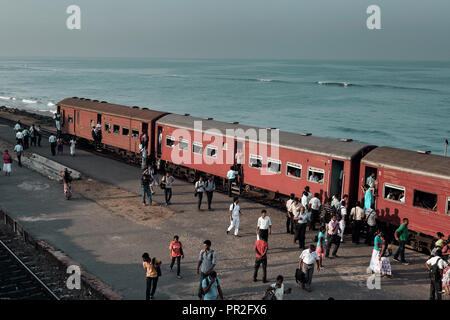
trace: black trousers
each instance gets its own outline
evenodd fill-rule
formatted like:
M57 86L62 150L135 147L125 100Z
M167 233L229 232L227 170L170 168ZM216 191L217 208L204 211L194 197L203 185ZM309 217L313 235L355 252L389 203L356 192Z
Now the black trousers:
M368 230L367 235L365 242L367 244L370 246L374 245L373 244L373 241L376 228L376 226L368 226Z
M360 239L360 233L362 225L362 221L360 220L354 220L352 224L352 242L354 243L358 243L359 245Z
M442 292L441 294L442 288L442 280L430 280L430 295L429 299L432 300L442 300Z
M337 252L339 248L340 244L340 240L341 240L340 236L327 234L327 241L326 252L325 256L329 258L329 254L332 244L334 244L334 248L332 254L333 257L337 255Z
M40 134L38 137L38 143L37 141L39 148L41 145L41 141L42 137Z
M51 146L51 152L54 157L56 154L56 142L52 142L54 143L51 143L50 148Z
M287 233L295 234L294 233L295 227L295 223L291 214L289 213L287 213L286 218L286 227Z
M169 204L170 201L172 196L172 188L167 188L167 186L164 190L165 194L165 198L166 204Z
M256 258L255 262L254 271L254 275L253 277L255 281L257 278L258 271L260 267L260 265L262 265L263 275L263 281L267 281L267 258Z
M150 300L150 297L153 297L155 293L157 287L158 277L153 278L149 277L147 277L146 280L146 300Z
M36 146L36 137L31 137L31 146L34 146L32 145Z
M25 136L23 140L24 140L24 143L23 148L26 149L29 147L29 136Z
M211 205L213 196L213 191L206 191L208 205L208 209L211 209Z
M228 182L228 194L230 198L232 195L232 183L235 182L236 179L229 179Z
M203 192L199 192L197 193L198 203L198 209L202 208L201 207L203 195Z
M261 241L262 240L268 241L268 229L260 229L258 233L259 233L259 237Z
M316 210L312 209L311 212L311 219L309 225L309 230L316 230L315 225L318 220L319 220L319 210Z
M180 268L181 256L176 256L178 257L172 257L172 262L171 260L170 268L172 269L175 263L176 260L177 266L177 275L180 275Z
M22 155L21 152L19 152L17 153L18 163L19 167L22 167L21 158Z
M307 225L307 223L296 223L295 226L295 234L294 241L297 240L299 241L299 248L304 248L305 246L305 237Z

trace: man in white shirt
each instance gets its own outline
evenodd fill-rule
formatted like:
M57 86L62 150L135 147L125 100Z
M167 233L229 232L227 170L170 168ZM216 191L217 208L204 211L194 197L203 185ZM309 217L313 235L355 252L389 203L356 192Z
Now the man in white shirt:
M54 157L56 154L56 140L57 140L55 136L52 133L49 138L50 148L51 146L51 152Z
M317 270L319 273L320 269L319 258L315 251L315 247L312 243L309 248L303 251L302 252L299 258L299 269L303 271L305 275L305 281L302 285L302 288L311 293L311 285L314 269L314 263L316 262L317 266Z
M313 198L309 201L309 204L311 209L311 213L310 230L316 230L315 225L318 220L319 216L319 209L321 205L321 202L319 198L319 193L315 193Z
M21 123L19 119L18 122L15 124L14 129L16 133L20 130L21 130Z
M442 259L442 252L439 248L435 254L435 256L429 259L425 264L430 274L430 295L429 300L442 300L442 283L443 271L449 264Z
M312 172L310 176L309 181L314 182L318 182L319 180L318 181L318 176L314 174L316 173Z
M214 192L216 188L213 176L209 176L209 177L205 184L205 189L207 196L208 210L212 210L211 207L212 200L213 196L213 192Z
M340 221L339 219L340 232L341 242L344 242L344 233L346 225L346 218L347 212L346 203L343 199L341 202L340 213Z
M305 238L306 230L308 219L308 215L305 211L305 207L301 206L299 211L292 209L295 211L293 220L296 221L296 229L294 242L296 238L299 242L299 248L304 250L305 246Z
M237 170L239 175L241 175L242 172L241 171L243 160L243 155L242 150L238 149L236 154L235 157Z
M233 166L231 166L229 171L227 172L228 186L228 194L230 198L232 195L232 183L236 181L236 176L238 173L239 172L235 171Z
M294 234L294 223L292 211L291 207L294 202L295 194L291 193L290 195L290 199L286 201L286 208L287 212L286 217L286 228L288 235L289 233Z
M230 225L226 232L228 234L234 227L235 229L234 237L239 237L238 234L240 218L240 210L239 201L238 197L234 197L234 202L230 206L229 211L230 221Z
M161 183L163 186L164 184L165 197L166 205L167 205L171 204L170 199L171 201L172 195L172 185L175 180L173 176L171 176L169 172L166 172L165 176L162 178Z
M359 244L360 242L360 233L365 216L365 213L359 201L357 201L355 207L351 209L350 216L350 218L352 226L352 243Z
M19 167L22 167L21 158L23 150L23 148L21 144L17 143L15 147L14 146L14 151L16 152L18 160L18 163Z
M198 181L195 184L195 195L197 196L198 200L198 210L201 211L201 207L203 195L205 184L203 180L203 177L200 176Z
M23 134L21 129L19 129L16 134L16 137L17 143L22 145L23 147Z
M267 212L264 208L261 212L261 217L258 219L256 231L257 236L257 240L261 240L268 241L268 237L271 232L271 228L272 224L269 216L267 216Z
M276 283L271 285L271 286L266 289L268 291L274 291L274 293L276 300L283 300L284 293L285 294L290 294L292 290L292 288L288 288L287 290L283 289L285 288L283 282L284 279L282 275L278 275L276 281Z

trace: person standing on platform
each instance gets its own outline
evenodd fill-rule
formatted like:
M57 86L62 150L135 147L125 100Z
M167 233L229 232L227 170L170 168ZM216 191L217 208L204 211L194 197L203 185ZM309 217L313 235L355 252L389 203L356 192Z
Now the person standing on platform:
M3 156L3 170L5 174L5 176L10 176L12 169L11 170L12 163L12 159L9 153L8 154L8 150L5 150Z
M39 124L37 128L36 127L37 143L38 147L41 147L42 134L41 127Z
M52 133L49 138L50 148L51 146L51 152L54 157L56 154L56 148L57 142L56 144L57 139L56 138L53 134L54 133Z
M234 197L234 201L233 202L230 206L229 211L230 221L230 225L226 232L228 234L233 228L235 229L234 236L236 237L240 237L238 234L239 229L240 217L240 210L239 199L238 197Z
M211 240L205 240L203 244L205 248L200 251L197 268L197 274L200 274L200 283L198 292L198 296L201 300L203 296L202 284L203 280L213 271L216 265L216 255L215 251L211 247Z
M371 208L365 211L366 221L368 228L367 234L365 242L367 245L372 246L372 241L374 237L376 229L377 224L376 220L377 218L377 214L375 210Z
M236 169L238 173L240 183L241 183L242 175L242 169L243 157L243 153L241 149L238 149L236 155L235 154L236 165ZM236 178L236 183L238 183L237 179Z
M344 233L346 225L346 218L347 214L346 201L344 200L341 201L341 206L339 212L339 217L340 235L341 239L339 240L342 242L344 242Z
M399 243L398 249L395 254L393 259L398 262L401 262L404 266L409 264L405 259L405 248L408 238L408 226L409 222L408 218L404 218L402 222L403 222L395 232L395 235L394 233L395 238ZM398 259L400 256L400 261Z
M150 189L150 185L152 181L151 182L152 179L149 173L148 169L144 170L146 171L143 171L141 179L142 191L142 202L145 207L146 205L146 195L148 198L149 205L152 205L152 197Z
M267 216L267 212L264 208L261 212L261 217L258 219L256 231L258 241L259 240L263 240L268 241L269 234L271 234L271 230L272 224L269 216Z
M155 258L151 259L148 253L144 253L142 256L143 262L143 267L146 273L146 300L152 300L155 294L159 277L158 270L160 267L161 263L162 262Z
M170 266L170 270L172 271L174 265L176 260L177 266L177 278L182 280L182 276L180 274L180 267L181 259L184 259L183 246L181 242L179 240L179 236L175 235L169 247L169 249L171 253L171 258L172 260Z
M35 125L33 123L29 130L30 140L31 140L30 145L31 146L36 146L36 137L37 137Z
M304 208L301 204L299 199L296 197L293 202L290 209L291 209L293 217L292 219L294 224L294 244L297 242L300 231L300 224L298 223L300 216L300 212L301 208Z
M76 138L74 135L70 141L70 154L71 156L75 156L75 150L76 142Z
M216 188L216 187L213 176L209 176L209 177L205 184L205 189L207 197L208 209L208 210L212 210L211 206L213 197L213 194Z
M290 194L290 200L289 198L286 202L286 231L287 229L286 233L294 234L294 222L293 218L292 209L291 207L294 202L295 196L294 192Z
M201 211L201 206L203 197L203 193L205 188L205 184L202 176L200 176L198 181L195 184L195 195L198 199L198 210Z
M338 232L340 229L339 223L335 215L333 215L328 225L327 238L327 244L325 257L329 258L329 254L331 249L332 243L335 246L333 250L332 255L333 258L338 257L337 254L341 241L340 242L341 239L338 234Z
M305 281L302 285L302 289L304 289L308 292L311 292L311 286L314 270L314 263L318 264L317 265L317 271L320 272L320 267L319 258L315 252L316 248L312 243L307 250L303 250L299 258L299 269L303 271L305 275Z
M316 249L316 253L319 258L319 264L322 269L323 267L323 258L325 257L325 253L326 243L325 244L326 239L325 235L326 231L326 227L324 226L320 226L319 231L319 233L317 237L318 240Z
M263 277L262 279L263 283L267 283L267 260L268 244L267 239L261 238L255 242L256 259L255 262L253 280L255 282L257 282L257 278L258 272L260 265L262 265L263 273Z
M21 130L22 129L21 125L21 121L19 120L18 120L14 127L14 130L17 135L17 132Z
M143 146L140 150L141 152L141 169L143 169L147 168L147 163L148 153L146 148L144 147Z
M59 155L63 155L63 142L61 138L60 138L58 139L57 140L57 154Z
M331 204L331 200L332 199L328 198L324 201L326 202L320 207L319 213L320 221L321 226L326 226L329 222L331 219L331 217L334 213L334 209Z
M233 166L231 166L229 171L227 172L228 186L228 196L231 197L232 195L232 186L233 182L236 182L236 176L238 173L239 172L235 171Z
M360 234L362 226L365 216L364 210L361 207L361 205L359 201L357 201L355 207L351 210L350 214L350 218L352 227L352 243L359 244L360 242Z
M16 139L17 143L22 145L23 147L24 145L23 137L24 137L22 130L23 129L19 129L16 134Z
M23 148L22 145L18 144L17 143L15 147L14 148L14 152L15 150L18 159L18 163L19 167L22 167L21 158L23 152Z
M24 150L28 149L29 147L30 138L29 131L25 126L22 132L23 134L23 139L24 145L23 143Z
M429 300L442 300L442 285L443 271L449 266L442 258L442 252L440 249L436 251L436 255L428 260L425 264L428 270L430 279L430 293Z
M313 198L309 201L309 205L311 209L311 213L310 226L309 230L316 230L315 225L316 223L319 219L319 211L321 204L321 202L319 198L319 193L315 193Z
M305 207L301 206L299 212L294 216L294 220L297 222L296 233L296 238L299 242L299 248L301 249L305 249L305 239L306 231L308 220L308 213L305 212Z
M171 176L169 172L166 172L164 177L161 179L161 183L165 192L165 197L166 205L170 205L171 204L170 202L172 195L172 185L174 181L175 180L173 176Z

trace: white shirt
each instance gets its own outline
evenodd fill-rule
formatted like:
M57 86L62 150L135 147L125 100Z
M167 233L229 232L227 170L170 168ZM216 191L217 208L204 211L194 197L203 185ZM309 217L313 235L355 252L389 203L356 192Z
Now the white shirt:
M283 300L284 292L284 284L281 284L280 288L278 288L274 290L274 294L277 300ZM271 287L274 288L276 287L276 283L274 284L272 284Z
M309 202L309 200L307 196L303 195L301 199L301 204L306 208Z
M445 269L448 265L441 257L436 256L431 258L426 262L429 266L432 266L436 264L437 261L438 263L438 268L441 270ZM439 259L439 263L438 261Z
M320 181L318 180L318 176L316 175L313 176L312 174L309 179L309 181L316 182Z
M313 198L309 201L310 206L311 204L311 209L315 210L319 210L321 203L319 199L315 197Z
M19 139L23 139L23 133L19 131L18 131L16 135L16 138Z
M197 192L203 192L203 190L205 186L205 185L204 181L197 181L195 184L195 188Z
M309 265L314 264L315 261L319 260L319 258L316 253L315 251L311 252L310 253L310 249L306 249L301 253L300 258L304 261L302 262Z
M232 211L232 217L235 218L239 218L240 207L239 204L233 204L235 203L231 204L229 210Z
M21 129L21 125L18 123L17 123L14 128L16 131L20 130Z
M52 143L56 142L56 137L53 135L52 134L49 138L49 142Z
M22 152L23 150L23 149L22 145L18 144L14 147L14 151L18 152Z
M341 207L340 207L342 219L344 219L347 213L347 211L346 207L341 205Z
M237 152L235 156L236 160L237 165L238 164L242 164L242 156L243 156L242 152L238 152L238 154Z
M292 212L292 211L291 207L294 202L294 200L292 199L288 199L290 200L287 200L286 204L286 208L288 212Z
M264 217L266 218L259 217L257 224L257 228L258 226L260 230L267 230L272 224L269 216Z
M401 199L400 197L400 202L403 203L405 203L405 198L404 195Z

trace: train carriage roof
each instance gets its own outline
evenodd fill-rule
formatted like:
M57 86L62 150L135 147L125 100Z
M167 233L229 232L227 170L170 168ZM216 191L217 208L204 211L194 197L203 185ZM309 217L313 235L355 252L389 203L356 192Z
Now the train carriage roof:
M345 160L349 160L363 150L375 147L357 142L344 142L339 140L312 136L304 136L300 134L283 131L279 131L279 143L280 147L311 153L338 158ZM258 135L260 130L265 128L253 127L236 123L223 122L176 114L169 114L156 121L160 124L190 130L194 130L194 121L202 121L202 130L217 129L221 131L223 136L227 136L226 129L241 129L245 132L249 129L256 129ZM270 134L268 134L268 139L270 144ZM246 140L249 140L247 136Z
M108 103L104 101L102 102L100 101L73 97L75 98L67 98L59 102L58 105L64 105L70 107L74 107L85 110L98 113L107 114L115 116L119 116L128 118L132 118L138 120L150 121L163 115L168 113L154 110L130 107L122 105Z
M450 179L450 158L438 155L426 154L413 151L388 147L379 147L364 156L361 162L365 164L397 170L417 174L443 179Z

